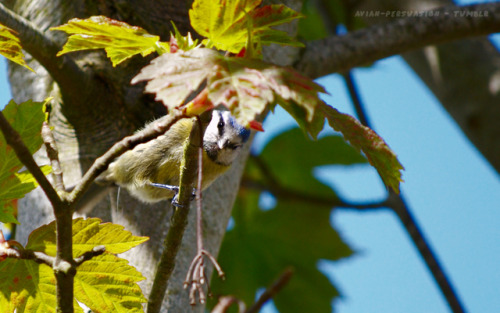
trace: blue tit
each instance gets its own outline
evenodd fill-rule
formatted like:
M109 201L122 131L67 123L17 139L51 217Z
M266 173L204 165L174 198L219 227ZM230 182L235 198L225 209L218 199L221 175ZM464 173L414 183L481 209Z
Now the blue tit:
M148 142L139 145L123 154L110 164L108 168L97 180L101 182L113 183L128 190L130 194L144 202L151 203L174 198L178 189L181 162L183 157L183 147L186 140L189 136L196 119L183 119L174 124L166 133ZM203 140L203 168L202 189L206 188L219 176L228 170L230 166L237 156L250 135L250 131L237 123L228 111L213 110L211 121L206 129Z

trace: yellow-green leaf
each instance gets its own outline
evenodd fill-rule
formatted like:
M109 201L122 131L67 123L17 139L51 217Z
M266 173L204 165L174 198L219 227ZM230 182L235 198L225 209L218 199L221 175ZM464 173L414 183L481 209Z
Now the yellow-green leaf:
M283 5L268 5L258 8L262 0L238 0L232 1L216 0L194 0L192 8L189 13L191 24L196 31L201 35L208 38L203 43L209 47L214 47L218 49L236 53L240 52L250 41L252 46L260 47L261 44L267 44L274 43L300 46L302 44L290 37L284 32L271 29L270 27L285 23L300 17L302 15Z
M15 31L5 26L0 25L0 54L2 55L11 61L16 63L34 72L32 68L28 66L24 59L24 55L22 51L22 47L21 47L19 38L16 35Z
M137 54L145 56L155 51L162 53L170 51L167 43L160 42L159 36L155 36L148 33L143 29L139 27L130 25L126 23L108 18L104 16L94 16L87 19L80 19L76 18L72 19L66 24L56 27L51 28L51 30L59 30L71 35L61 51L57 54L58 56L69 52L93 49L104 49L114 66Z
M106 248L106 252L117 254L122 253L148 240L148 237L140 237L132 235L129 231L124 230L123 226L117 224L107 223L103 223L99 218L91 218L85 219L81 218L73 219L73 226L72 230L73 240L73 256L77 257L99 245L104 245ZM49 255L55 256L56 251L55 230L55 222L42 226L31 233L28 240L27 248L38 251L42 251Z
M133 266L129 265L127 260L119 258L112 254L106 253L83 263L78 269L75 279L75 298L86 305L94 312L115 312L119 313L138 312L143 312L142 303L147 302L137 282L145 279Z
M362 151L366 156L371 165L375 167L385 184L397 193L399 193L399 184L403 181L401 172L404 168L397 158L395 154L380 136L371 129L363 125L352 116L342 113L324 103L321 107L330 126L336 130L341 132L346 140L355 148Z
M0 281L0 308L2 313L45 312L49 313L56 312L56 302L55 277L52 269L48 266L44 264L38 264L31 260L27 260L11 259L9 258L0 262L0 273L2 273L2 278ZM83 311L74 299L74 308L76 313L83 313Z

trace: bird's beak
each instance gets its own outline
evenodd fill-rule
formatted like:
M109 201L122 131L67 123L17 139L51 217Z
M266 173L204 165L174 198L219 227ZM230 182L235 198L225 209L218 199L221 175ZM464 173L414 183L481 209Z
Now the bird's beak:
M220 150L224 149L226 145L226 141L224 140L219 140L217 143L217 145L219 149Z

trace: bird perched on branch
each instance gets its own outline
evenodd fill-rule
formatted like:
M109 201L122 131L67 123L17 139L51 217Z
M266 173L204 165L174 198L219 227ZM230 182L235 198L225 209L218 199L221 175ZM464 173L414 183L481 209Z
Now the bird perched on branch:
M151 203L174 198L178 190L180 169L184 151L184 144L188 138L196 118L179 120L164 134L148 142L137 145L134 149L127 151L110 164L107 170L98 177L97 184L103 186L115 185L127 189L131 195L144 202ZM237 123L228 111L213 110L211 120L206 129L203 139L203 168L202 189L207 188L213 181L227 170L238 155L243 145L249 139L250 131ZM83 199L78 206L78 212L88 212L90 202L86 203ZM92 194L95 188L91 187L88 193ZM92 204L97 202L94 195Z

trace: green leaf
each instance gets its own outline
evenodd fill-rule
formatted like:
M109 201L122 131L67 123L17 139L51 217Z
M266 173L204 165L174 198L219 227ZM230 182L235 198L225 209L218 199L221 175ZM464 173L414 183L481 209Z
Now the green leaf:
M28 312L56 312L56 302L55 277L52 269L48 266L44 264L38 264L30 260L22 260L9 258L0 262L0 273L2 273L2 278L0 281L0 307L3 313L11 313L15 312L19 313ZM76 312L83 313L75 299L73 304Z
M267 144L258 157L266 164L267 172L260 172L261 177L254 177L252 178L268 182L269 177L273 177L280 186L292 190L309 195L334 200L336 196L332 189L316 179L313 174L314 169L319 166L330 165L345 165L362 164L367 162L365 158L357 151L343 140L341 136L326 136L315 141L308 138L297 128L293 128L276 136ZM249 163L255 162L255 158L250 158Z
M401 172L404 168L399 161L394 153L380 136L368 127L364 126L351 116L340 112L326 104L321 106L322 111L324 112L330 126L343 134L345 139L354 147L359 150L363 151L371 165L375 167L385 184L399 194L399 184L403 181Z
M214 277L212 284L214 294L231 294L241 298L248 304L253 303L257 290L267 286L288 266L292 266L295 270L290 282L273 300L280 312L331 312L331 300L339 295L334 285L318 270L317 265L320 260L337 260L350 256L352 252L330 223L331 208L337 197L335 191L314 178L314 169L319 166L328 165L343 165L366 164L366 160L361 154L343 140L341 136L333 135L323 137L313 142L296 127L274 137L264 148L259 156L252 156L247 163L243 179L243 185L233 210L234 228L226 234L218 259L226 273L227 279L223 283ZM273 194L278 202L274 208L263 211L259 206L260 190L247 188L245 182L251 182L248 186L257 185Z
M126 23L108 18L104 16L93 16L87 19L80 19L76 18L72 19L66 24L56 27L52 27L51 30L59 30L71 35L61 51L57 55L59 56L66 53L76 51L94 49L104 49L114 66L137 54L144 56L156 51L163 53L169 51L168 43L160 42L159 36L155 36L148 33L142 28L130 25Z
M189 12L191 24L196 31L201 35L209 39L204 41L208 48L213 47L218 49L236 53L240 52L247 44L250 39L252 44L258 45L274 43L301 46L301 43L293 39L283 32L271 29L270 27L289 22L294 19L301 17L300 14L283 5L268 5L258 8L262 0L234 1L194 0L192 8Z
M322 14L318 9L315 1L305 0L302 7L302 14L306 17L299 20L298 27L298 36L301 38L312 41L322 39L327 37L329 32L326 27L323 21ZM336 30L330 29L331 33ZM332 2L332 0L329 1Z
M72 231L73 239L73 256L77 257L86 252L92 250L95 246L102 245L106 246L106 252L115 254L122 253L148 240L148 237L142 237L134 236L128 231L124 230L123 226L117 224L107 223L103 223L99 218L78 218L73 220L73 227ZM27 248L37 251L42 251L49 255L55 256L56 251L55 228L55 221L49 224L41 226L30 234L28 241Z
M0 54L2 55L11 61L16 63L34 72L32 68L28 66L24 59L24 55L22 51L22 47L21 47L19 38L16 35L15 31L5 26L0 25Z
M324 117L315 110L316 106L322 103L317 92L325 92L321 86L290 68L281 67L255 59L227 57L221 55L215 51L203 47L185 52L181 51L174 54L165 54L155 59L138 74L131 82L135 83L147 80L146 92L156 94L156 100L162 101L170 110L181 105L191 93L199 88L202 82L207 81L208 98L215 105L222 104L229 108L239 123L246 126L255 119L258 114L262 113L267 105L273 105L277 102L287 109L303 128L315 137L323 125Z
M79 266L75 279L75 298L86 305L94 312L143 312L142 303L147 302L137 282L145 279L133 266L129 265L127 260L119 258L112 254L106 253L85 262Z
M226 274L226 280L222 282L216 276L212 281L212 293L217 294L231 294L245 301L248 305L253 303L258 289L269 286L284 269L291 266L296 270L289 283L274 299L274 303L280 312L330 312L332 300L340 294L337 290L317 268L318 260L338 260L349 256L353 253L330 224L330 209L323 207L308 207L293 201L278 201L278 205L272 210L264 211L258 210L258 193L245 190L239 196L233 211L235 226L225 236L219 256L219 261Z
M198 47L198 39L193 39L190 33L188 32L187 36L182 36L173 21L171 21L172 25L174 29L174 33L172 34L171 32L171 42L173 37L177 46L180 50L186 51L194 49Z
M14 173L8 177L6 177L0 181L0 205L3 205L3 209L0 212L0 222L6 223L13 222L19 225L19 223L14 217L12 208L13 200L23 198L28 193L37 187L38 183L29 171L24 171L19 173ZM50 166L46 165L40 168L44 175L48 175L52 170Z
M0 138L0 166L0 222L17 222L12 214L11 205L13 200L21 198L27 193L37 187L37 183L29 172L17 173L23 166L17 157L13 149L8 146L3 135ZM31 153L36 152L41 146L43 142L41 136L41 127L46 118L44 111L45 104L51 99L48 99L43 102L33 102L32 100L17 105L12 99L2 112L7 120L14 129L20 134L21 138ZM42 171L47 175L51 170L49 166L42 166Z
M0 222L3 223L11 223L20 224L18 220L16 218L17 203L17 199L12 200L8 201L2 199L3 205L0 209Z

